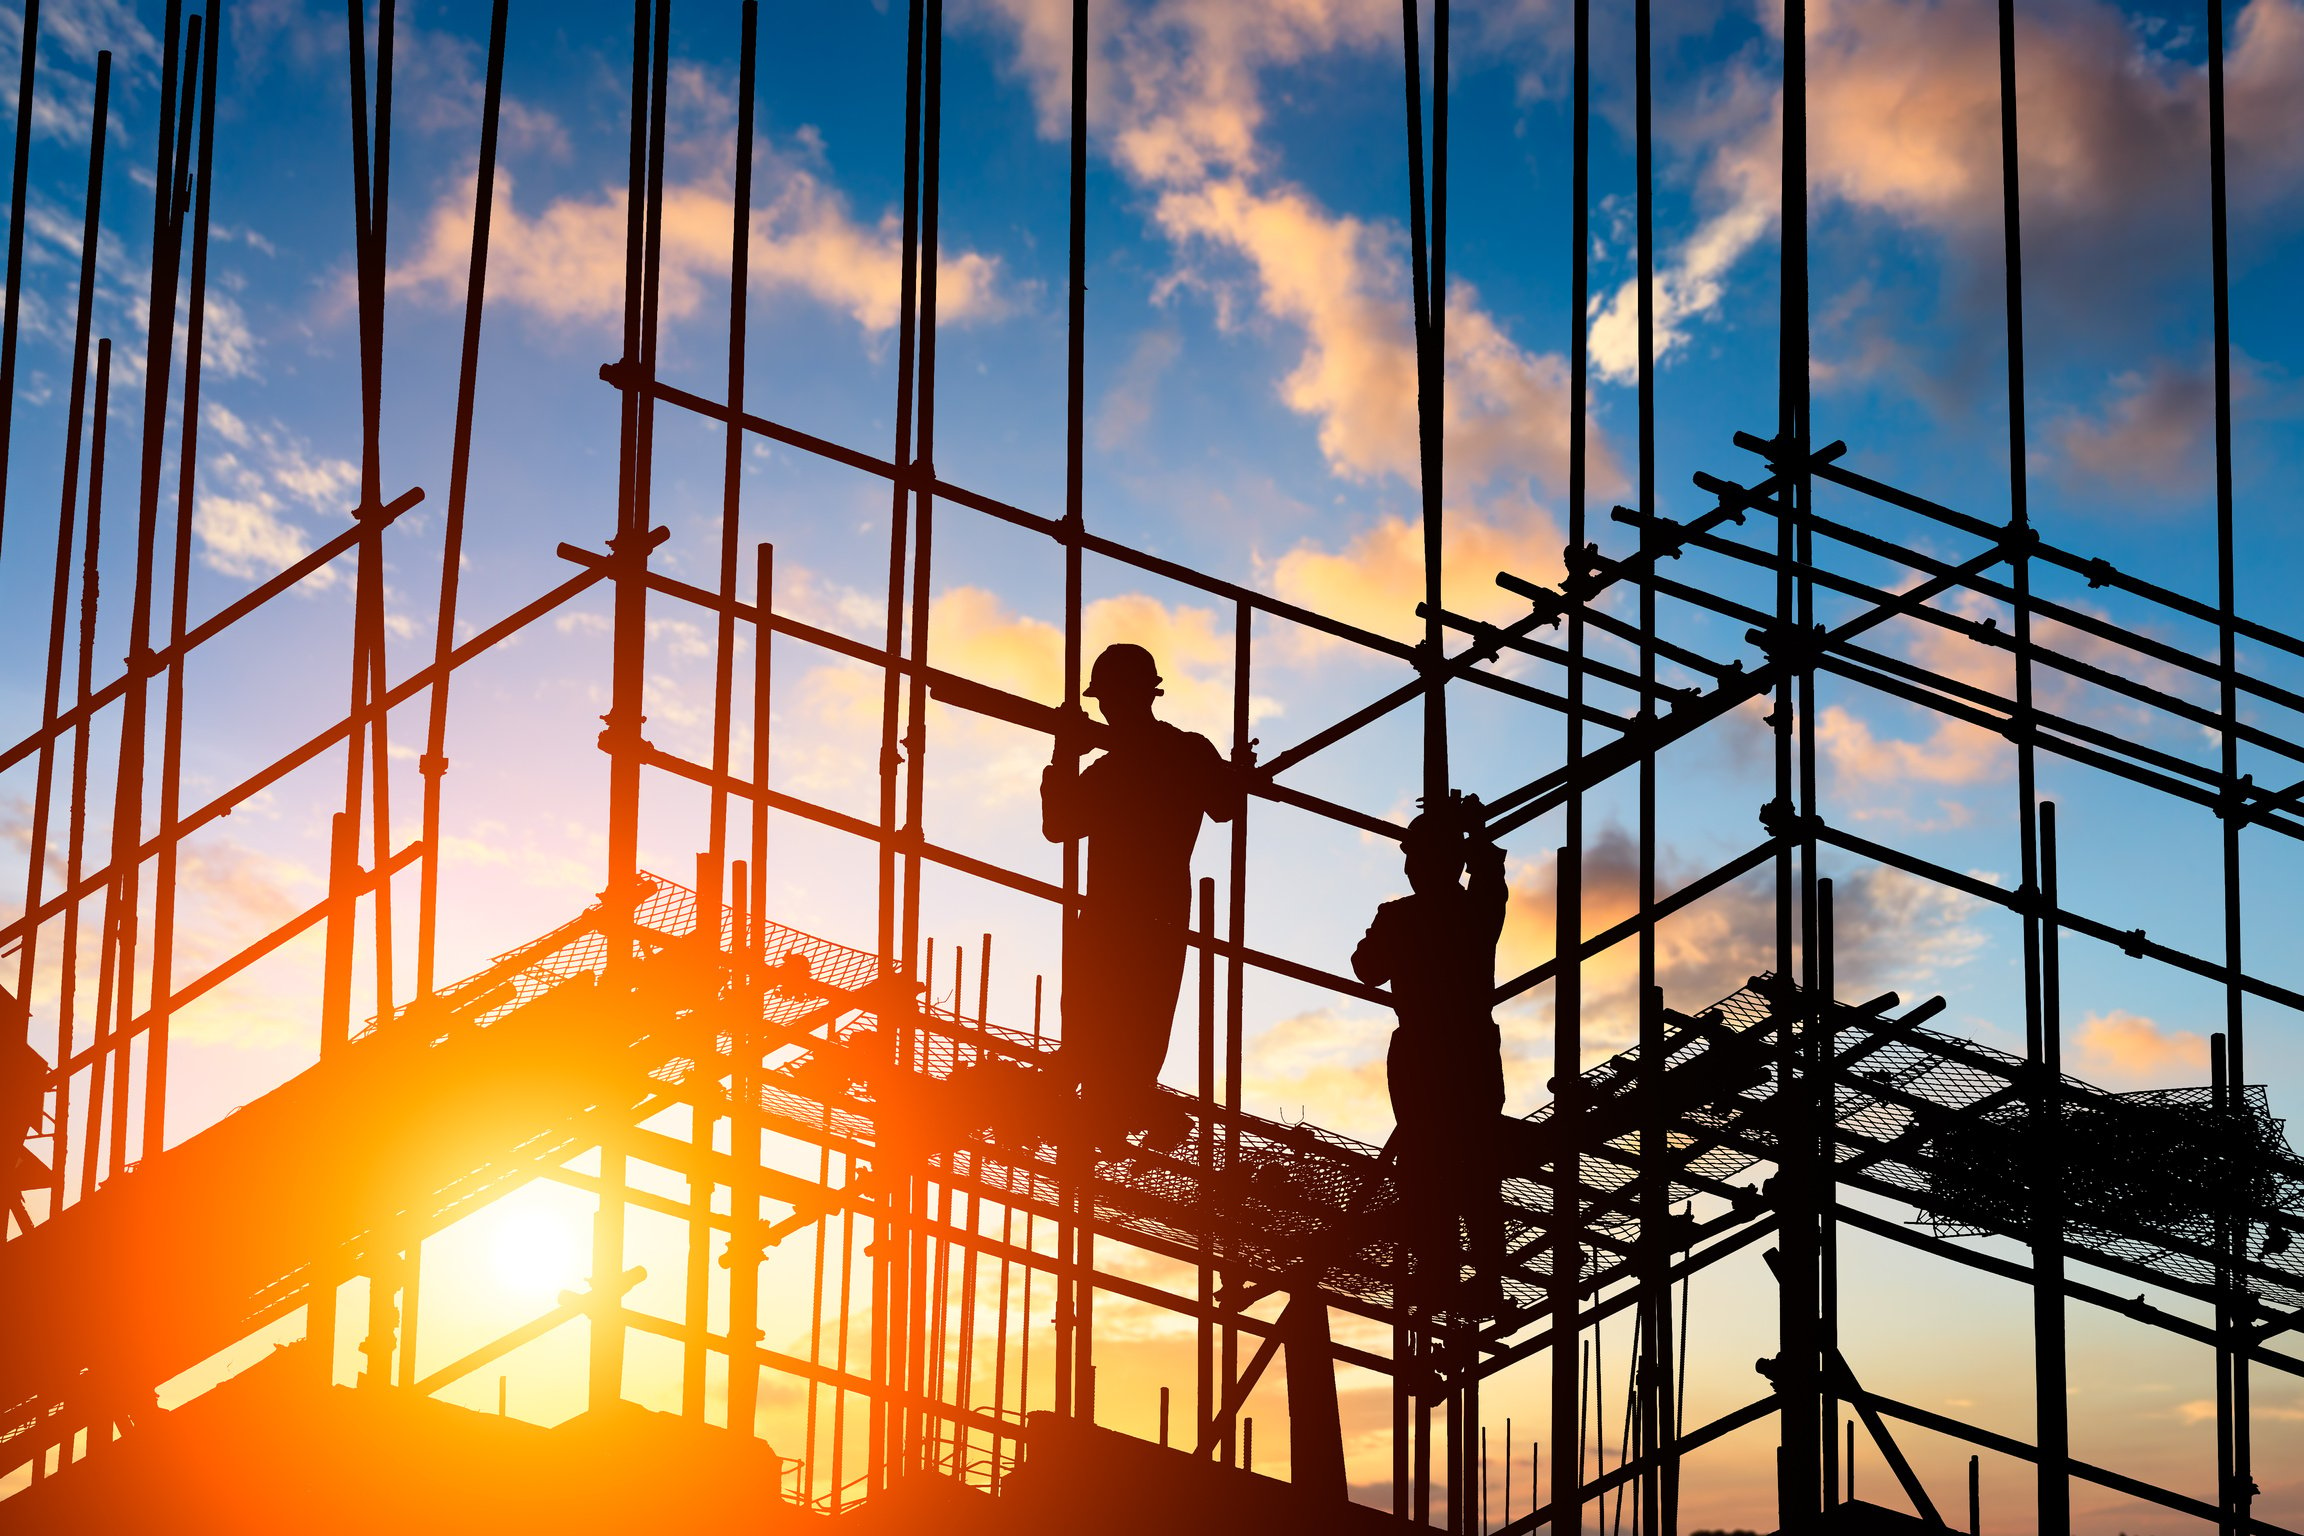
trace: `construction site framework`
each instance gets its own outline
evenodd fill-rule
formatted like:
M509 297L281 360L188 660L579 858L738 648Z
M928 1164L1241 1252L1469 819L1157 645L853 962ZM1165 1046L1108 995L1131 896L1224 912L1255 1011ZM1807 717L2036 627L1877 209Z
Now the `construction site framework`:
M2215 1067L2217 1112L2247 1084L2247 1002L2304 1008L2304 995L2247 971L2241 893L2243 835L2304 837L2304 768L2268 789L2241 770L2304 759L2296 734L2260 722L2304 698L2243 668L2240 647L2304 658L2304 641L2236 613L2222 11L2206 6L2218 589L2212 602L2163 587L2040 537L2028 517L2015 0L1999 0L2009 462L2008 502L1986 516L1913 495L1857 471L1863 453L1811 428L1805 25L1802 0L1785 0L1779 393L1776 422L1736 441L1754 467L1698 479L1716 505L1684 523L1658 513L1649 0L1633 0L1639 363L1635 503L1598 522L1586 510L1591 26L1576 0L1573 42L1566 580L1556 587L1500 573L1530 603L1504 628L1450 612L1442 602L1450 5L1402 8L1425 599L1411 645L1130 547L1095 531L1083 496L1090 0L1074 0L1064 506L1028 510L937 477L935 431L943 17L940 0L910 0L894 435L882 454L750 413L744 401L757 57L762 17L743 3L729 277L727 391L710 399L659 379L670 0L637 0L633 35L622 355L599 370L622 403L613 531L600 548L561 545L569 577L525 605L458 640L461 554L509 16L495 0L431 663L387 675L382 537L425 494L389 489L379 453L393 58L393 0L348 14L364 450L351 525L206 618L187 612L223 0L189 16L168 0L154 159L148 364L137 451L131 657L100 679L92 650L111 342L90 335L110 60L99 63L60 514L39 724L0 751L0 772L30 764L34 849L65 832L65 879L28 859L23 915L0 931L29 1004L39 956L60 945L63 991L40 1050L46 1185L11 1211L10 1246L104 1198L129 1169L165 1162L169 1147L169 1018L299 934L326 932L321 1064L358 1034L355 931L366 925L375 957L373 1031L418 1030L457 990L434 975L451 684L457 669L591 590L612 596L611 705L599 741L610 762L601 973L611 980L654 942L699 935L748 986L791 953L831 956L766 921L770 814L806 819L870 843L878 869L874 948L838 961L859 991L893 978L916 993L935 963L922 931L922 873L933 866L1077 911L1081 864L1072 844L1055 884L938 844L925 820L932 700L1054 733L1080 729L1083 563L1091 557L1173 582L1235 615L1231 743L1248 747L1254 636L1260 620L1306 627L1415 674L1393 691L1274 753L1248 776L1251 797L1397 839L1384 818L1283 783L1288 771L1395 710L1422 714L1421 792L1445 797L1450 776L1447 699L1476 688L1559 717L1559 760L1487 806L1498 837L1558 812L1559 957L1502 982L1499 1001L1550 988L1558 1098L1541 1238L1514 1262L1545 1279L1525 1309L1488 1328L1364 1303L1390 1351L1328 1347L1393 1381L1392 1509L1454 1530L1580 1529L1589 1506L1630 1490L1638 1530L1670 1536L1681 1458L1745 1424L1777 1421L1780 1528L1810 1530L1844 1496L1838 1423L1855 1409L1926 1505L1888 1430L1889 1420L2037 1465L2037 1530L2068 1530L2075 1478L2146 1499L2222 1530L2280 1532L2252 1514L2250 1377L2304 1365L2275 1346L2295 1304L2274 1308L2251 1277L2250 1255L2272 1229L2248 1211L2220 1218L2205 1280L2185 1281L2075 1242L2051 1198L2031 1207L2022 1264L1848 1205L1833 1100L1833 960L1826 855L1836 851L2016 914L2022 935L2027 1071L2005 1093L2047 1103L2061 1080L2060 968L2068 935L2188 973L2226 998ZM1243 1273L1220 1244L1179 1246L1196 1279L1188 1293L1098 1266L1099 1242L1142 1242L1103 1218L1088 1174L1047 1192L1005 1190L946 1153L836 1135L827 1109L816 1182L772 1172L753 1082L777 1037L739 1035L685 1140L641 1122L679 1095L651 1098L587 1132L599 1172L537 1171L600 1194L591 1289L460 1363L419 1378L412 1363L424 1232L403 1230L367 1259L370 1379L427 1393L533 1337L586 1319L596 1404L619 1395L628 1331L679 1344L685 1411L704 1415L709 1357L727 1361L729 1422L750 1420L762 1370L806 1382L808 1427L783 1497L834 1511L928 1466L995 1489L1027 1437L1034 1291L1053 1286L1057 1415L1094 1416L1099 1296L1143 1301L1197 1320L1197 1380L1185 1438L1209 1456L1252 1461L1237 1408L1282 1339L1250 1310L1275 1277ZM1764 872L1773 885L1776 959L1766 1022L1783 1119L1764 1198L1736 1197L1715 1219L1674 1225L1689 1186L1660 1154L1677 1125L1660 1108L1632 1134L1645 1159L1617 1214L1641 1236L1609 1247L1586 1173L1609 1138L1582 1133L1584 969L1629 944L1637 953L1641 1057L1662 1060L1675 1026L1657 990L1657 930L1671 916ZM1838 1356L1837 1240L1852 1228L2030 1288L2037 1425L2028 1442L1865 1391ZM1817 717L1822 679L1983 726L2014 744L2018 879L2011 887L1942 867L1819 812ZM324 567L349 563L356 594L349 703L337 724L206 804L186 805L186 659ZM2196 956L2075 908L2057 888L2054 807L2040 799L2042 753L2210 812L2220 827L2224 948ZM2066 1310L2082 1303L2194 1340L2214 1356L2217 1437L2212 1501L2073 1459L2066 1419ZM878 478L890 494L885 633L868 645L773 610L773 548L745 544L737 516L748 439L761 438ZM285 777L341 759L343 809L333 819L328 896L247 949L189 979L177 973L177 867L201 830ZM989 519L1050 541L1063 555L1062 707L938 669L928 622L938 539ZM878 812L870 821L770 788L770 636L878 668L882 687ZM1750 851L1668 892L1658 887L1658 756L1755 701L1768 707L1775 791ZM1241 1108L1244 978L1261 969L1377 1004L1385 995L1354 980L1255 946L1246 930L1252 814L1230 826L1224 882L1201 882L1193 944L1201 1123L1263 1135ZM1548 1432L1546 1497L1498 1524L1488 1508L1482 1382L1516 1366L1549 1372L1552 1425L1584 1425L1589 1397L1579 1345L1606 1315L1640 1318L1630 1440L1610 1465L1605 1433ZM1674 1372L1672 1287L1765 1239L1775 1244L1781 1346L1753 1402L1723 1420L1683 1423ZM661 412L690 414L726 428L719 582L706 589L651 570L654 440ZM649 611L704 615L716 636L713 748L699 763L658 747L644 733ZM1583 898L1587 795L1619 775L1636 779L1639 910L1589 934ZM985 1017L991 944L976 958L979 1001L886 1008L897 1060L1031 1057L1038 1044ZM817 1277L810 1357L769 1350L743 1321L767 1241L810 1231ZM52 1404L6 1429L9 1465L56 1477L115 1434L135 1432L118 1402ZM0 453L15 394L28 156L41 20L27 0L17 98L5 334L0 344ZM691 895L641 867L642 784L652 772L710 791ZM627 1211L684 1221L692 1233L684 1318L657 1318L625 1304ZM2214 751L2202 762L2041 705L2035 680L2050 673L2199 729ZM2007 664L2005 693L1864 643L1897 620L1933 627ZM422 701L422 837L391 846L388 713ZM2036 593L2044 571L2152 605L2171 620L2213 632L2212 655ZM1715 658L1663 637L1665 604L1744 626L1752 654ZM2073 1267L2126 1273L2211 1308L2211 1326L2114 1295ZM309 1270L277 1314L302 1306L320 1340L350 1273ZM413 1000L394 997L395 892L417 894ZM1680 570L1691 560L1763 573L1773 600L1754 606ZM716 1331L706 1293L715 1233L727 1231L730 1323ZM1830 514L1839 499L1901 514L1913 531L1899 540ZM117 711L118 759L105 786L91 764L91 722ZM2028 1143L2036 1189L2058 1188L2059 1143ZM76 998L81 946L100 947L97 995ZM688 1181L685 1201L647 1187L640 1164ZM18 558L47 525L16 508ZM852 1314L868 1314L868 1358L849 1355ZM2057 650L2043 632L2089 638L2088 657ZM84 847L88 819L110 823L109 846ZM988 1321L976 1308L994 1269L1000 1299ZM791 1227L761 1215L763 1200L791 1206Z

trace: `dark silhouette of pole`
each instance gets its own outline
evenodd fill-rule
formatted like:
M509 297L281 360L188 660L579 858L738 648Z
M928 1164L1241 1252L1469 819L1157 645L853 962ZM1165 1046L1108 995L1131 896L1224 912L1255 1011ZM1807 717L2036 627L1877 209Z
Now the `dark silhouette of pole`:
M452 648L457 620L469 474L498 147L507 20L507 0L494 0L491 15L457 391L439 593L435 617L434 680L428 701L426 743L419 765L423 786L416 994L429 999L435 988L443 780L447 771L446 738Z

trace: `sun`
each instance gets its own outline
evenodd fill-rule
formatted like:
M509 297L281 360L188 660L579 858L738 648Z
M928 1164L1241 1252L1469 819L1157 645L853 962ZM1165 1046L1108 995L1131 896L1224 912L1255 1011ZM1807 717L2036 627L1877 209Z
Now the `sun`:
M554 1203L514 1197L496 1212L487 1246L488 1273L503 1292L547 1305L563 1291L580 1288L590 1272L589 1223L581 1211L560 1208Z

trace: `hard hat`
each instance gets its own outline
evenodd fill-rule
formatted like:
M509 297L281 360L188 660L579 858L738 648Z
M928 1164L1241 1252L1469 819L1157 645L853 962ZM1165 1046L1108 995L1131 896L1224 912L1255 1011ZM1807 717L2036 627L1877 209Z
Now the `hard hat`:
M1098 655L1092 667L1090 683L1083 691L1086 697L1099 698L1107 691L1115 688L1124 693L1147 687L1154 696L1163 695L1162 679L1151 653L1144 647L1130 643L1119 643L1107 647Z
M1404 851L1412 852L1425 850L1461 857L1470 839L1483 830L1484 821L1480 799L1451 790L1446 800L1436 804L1419 802L1424 807L1403 832Z

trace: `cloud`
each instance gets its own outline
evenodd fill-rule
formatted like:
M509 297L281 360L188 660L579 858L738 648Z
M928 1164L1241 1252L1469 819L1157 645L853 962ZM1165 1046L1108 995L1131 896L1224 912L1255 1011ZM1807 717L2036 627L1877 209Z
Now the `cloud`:
M1154 0L1151 4L1091 6L1089 89L1091 125L1115 161L1139 183L1191 182L1214 174L1262 169L1260 71L1349 47L1397 46L1399 12L1381 0L1279 0L1249 7L1222 0ZM1017 45L1014 67L1032 88L1044 136L1062 138L1069 126L1071 7L1066 0L978 0L969 8L1008 27Z
M1960 896L1894 870L1871 866L1835 879L1836 965L1843 997L1863 998L1893 986L1911 998L1972 957L1985 943ZM1381 1012L1344 1004L1278 1020L1251 1043L1248 1093L1252 1109L1295 1114L1305 1106L1322 1124L1377 1139L1391 1126L1383 1062L1392 1020ZM1742 988L1753 975L1776 969L1774 896L1765 872L1745 878L1665 921L1658 931L1658 980L1669 1006L1692 1011ZM1627 941L1584 967L1582 1059L1589 1068L1636 1042L1637 950ZM1555 865L1550 858L1510 866L1510 904L1498 955L1498 978L1504 981L1553 956L1556 915ZM1499 1008L1512 1110L1521 1113L1543 1101L1551 1070L1551 988L1547 986ZM1584 914L1587 934L1601 931L1637 912L1637 846L1624 828L1611 826L1586 846L1584 866ZM1691 861L1667 851L1660 861L1660 895L1702 872Z
M314 543L296 516L296 509L339 521L358 499L359 472L349 460L314 453L305 441L277 422L266 428L252 425L212 399L203 406L203 421L218 446L202 454L200 491L194 506L194 527L203 565L227 575L256 581L272 575L310 551ZM326 588L336 580L334 567L324 567L307 579L312 586Z
M1197 606L1171 606L1140 592L1094 599L1082 609L1084 667L1106 646L1127 641L1150 650L1162 672L1164 693L1157 710L1164 720L1208 737L1223 751L1230 751L1234 646L1230 615ZM928 655L933 666L1050 706L1063 702L1063 631L1057 623L1012 610L1000 595L982 587L958 586L937 593L933 600ZM1036 794L1039 770L1049 759L1046 738L932 701L932 737L942 765L937 771L940 792L961 794L962 802L987 807ZM818 769L834 781L853 771L832 764L870 761L864 742L876 743L882 705L881 674L861 667L826 665L814 669L799 686L805 707L821 728L826 757ZM795 579L779 598L788 610L813 618L813 609L852 607L843 593ZM1280 712L1277 701L1252 693L1248 707L1252 724Z
M1693 322L1717 308L1726 295L1730 271L1749 250L1776 230L1779 220L1781 101L1765 95L1745 73L1733 77L1725 104L1713 103L1710 113L1744 125L1716 149L1703 174L1699 198L1712 209L1658 269L1654 277L1653 347L1658 362L1687 343ZM1592 366L1602 377L1620 383L1635 381L1640 367L1637 277L1624 281L1611 296L1594 295L1587 339Z
M1415 640L1423 631L1414 609L1424 598L1422 520L1388 515L1335 548L1315 540L1301 541L1272 563L1270 575L1273 592L1286 600L1401 640ZM1547 584L1560 580L1562 540L1552 515L1525 495L1498 497L1485 506L1451 508L1443 514L1443 603L1453 611L1485 618L1524 611L1523 601L1503 594L1493 580L1504 569ZM1326 637L1311 631L1295 631L1301 643L1316 650L1330 645Z
M2181 366L2163 359L2144 371L2125 371L2112 377L2110 397L2096 414L2068 413L2050 426L2047 435L2066 479L2100 493L2109 492L2125 499L2160 496L2204 487L2204 453L2213 423L2213 382L2206 369Z
M2165 1028L2151 1018L2117 1009L2085 1016L2072 1037L2076 1049L2067 1055L2066 1067L2078 1077L2110 1086L2170 1085L2198 1083L2206 1078L2209 1064L2208 1040L2199 1033Z
M106 49L115 53L111 132L121 132L121 100L130 88L156 80L160 51L157 37L136 14L130 0L83 0L77 4L49 6L42 16L39 41L39 76L32 100L34 137L83 146L88 143L93 104L93 80L97 54ZM14 85L21 69L23 18L21 5L0 13L0 76Z
M844 196L814 171L768 157L775 174L752 214L750 268L755 287L789 292L845 313L868 333L886 333L898 320L902 247L900 221L892 210L870 224L855 219ZM555 322L609 323L621 316L624 297L627 197L621 188L553 199L532 215L519 207L511 174L499 170L492 224L487 294ZM734 209L723 178L667 187L664 200L661 307L666 320L678 320L725 296ZM440 302L461 302L469 270L472 201L469 183L442 194L427 217L418 249L391 276L392 285ZM999 312L997 259L964 250L944 257L937 268L939 321L963 322Z
M1094 422L1094 440L1099 449L1109 450L1140 441L1153 413L1155 391L1162 377L1181 354L1181 341L1174 329L1152 329L1141 334L1099 407Z
M1830 766L1843 782L1854 787L1908 786L1915 783L1964 787L2001 776L2011 762L2003 739L1961 720L1939 719L1924 742L1877 737L1868 723L1842 706L1827 706L1818 717L1818 741Z
M1084 665L1108 645L1133 642L1150 650L1161 670L1165 693L1159 709L1165 719L1228 745L1231 733L1233 642L1230 619L1202 606L1171 607L1146 594L1132 593L1095 599L1082 608ZM966 586L947 590L936 597L929 652L935 665L1051 705L1062 700L1063 635L1058 625L1010 611L998 594ZM1274 700L1251 696L1250 720L1269 717L1280 709Z
M2027 250L2035 269L2078 274L2081 280L2038 286L2042 309L2069 303L2100 324L2108 284L2131 292L2173 253L2196 262L2205 219L2206 73L2106 0L2052 0L2020 9L2016 20L2021 100L2019 145ZM1814 198L1939 235L1970 265L1997 263L2001 204L1997 21L1989 0L1832 0L1809 7L1809 171ZM1689 120L1665 126L1674 137L1704 146L1698 201L1710 210L1658 273L1658 355L1685 343L1690 324L1720 307L1732 265L1774 230L1777 215L1782 99L1760 66L1744 65L1726 88L1698 102ZM2272 208L2304 180L2304 2L2247 0L2227 38L2228 150L2235 200L2243 208ZM1613 379L1630 378L1636 359L1629 284L1594 309L1594 364Z
M306 908L325 887L324 874L297 861L257 849L212 826L181 843L176 874L176 930L172 980L179 990ZM175 1026L179 1038L239 1045L276 1046L308 1026L309 1011L295 1000L310 993L297 982L282 983L281 968L298 962L274 956L192 1006ZM60 930L52 923L39 947L31 1004L36 1021L33 1042L46 1050L62 980ZM30 806L18 799L0 806L0 845L30 855ZM45 857L49 895L60 889L66 872L66 822L61 807L51 820ZM100 947L91 939L93 906L84 911L78 984L84 997L92 995ZM145 943L150 943L151 912L144 915ZM6 983L13 988L16 976L11 966Z
M1243 1100L1250 1112L1293 1120L1309 1115L1327 1129L1380 1141L1393 1125L1386 1079L1385 1055L1393 1022L1390 1015L1374 1009L1322 1008L1280 1019L1257 1033L1246 1054Z
M1399 11L1378 0L1291 0L1251 7L1210 0L1151 0L1143 5L1094 7L1089 86L1093 141L1150 200L1152 224L1174 245L1178 264L1159 292L1206 293L1224 330L1276 330L1295 340L1295 358L1276 385L1281 403L1312 422L1327 469L1346 482L1419 484L1416 372L1405 232L1395 224L1339 214L1278 174L1264 138L1264 73L1339 51L1397 49ZM1566 362L1517 344L1468 283L1453 281L1446 290L1446 403L1442 424L1451 503L1449 553L1477 572L1468 583L1490 597L1496 568L1540 569L1557 561L1557 531L1530 500L1530 485L1560 486L1568 461ZM1304 601L1347 603L1355 620L1394 633L1413 628L1418 586L1397 563L1409 551L1411 573L1422 561L1414 522L1388 516L1337 541L1309 541L1279 555L1274 570ZM978 0L1015 41L1014 69L1032 85L1047 135L1068 132L1070 7L1059 0ZM1622 478L1604 443L1593 442L1592 485L1604 493Z
M1977 953L1985 937L1966 923L1966 898L1898 871L1874 865L1835 878L1835 965L1843 996L1866 997L1888 987L1921 990ZM1690 1010L1708 1005L1777 966L1773 888L1763 870L1731 884L1658 925L1658 978L1669 1006ZM1584 972L1584 1034L1588 1064L1622 1048L1636 1039L1637 951L1629 941L1586 965ZM1556 865L1550 857L1511 870L1512 899L1499 952L1499 977L1507 979L1553 956L1557 917ZM1586 934L1601 932L1638 911L1638 853L1631 835L1621 827L1609 827L1587 845L1582 866ZM1506 1034L1524 1060L1534 1055L1537 1040L1549 1041L1547 997L1541 996L1507 1013ZM1658 894L1663 897L1703 870L1667 849L1659 861Z

